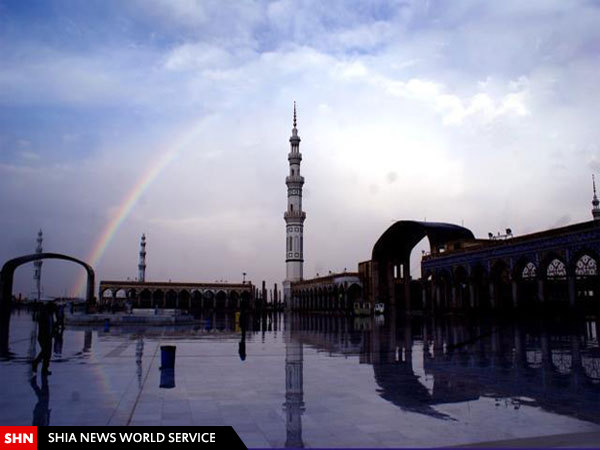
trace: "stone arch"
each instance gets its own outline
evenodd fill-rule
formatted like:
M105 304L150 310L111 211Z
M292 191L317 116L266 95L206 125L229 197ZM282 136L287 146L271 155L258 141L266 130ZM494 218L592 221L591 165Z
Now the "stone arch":
M236 310L238 307L239 299L240 295L239 294L236 290L231 290L233 291L230 291L227 303L227 308L231 310Z
M169 289L166 293L164 301L164 304L166 308L172 309L176 308L177 300L177 292L173 289Z
M139 299L139 306L143 308L150 308L152 305L152 292L148 289L144 289L140 292Z
M324 293L323 289L319 287L317 290L318 308L316 308L320 310L324 309Z
M190 310L191 308L191 294L189 290L187 289L181 289L177 295L177 307L180 308Z
M372 252L372 275L375 288L375 298L384 303L395 304L407 310L411 310L411 289L410 256L413 249L426 236L429 242L432 254L443 253L451 243L466 239L474 239L474 235L470 230L454 224L430 222L406 221L398 221L388 228L375 243Z
M498 259L491 264L490 277L490 295L491 305L495 307L508 308L512 307L511 278L511 273L509 265L504 259Z
M215 305L214 302L215 298L215 294L213 290L208 289L203 292L203 297L204 297L202 309L213 309Z
M515 264L513 268L512 278L516 284L517 295L519 300L519 305L525 307L533 305L537 301L538 293L538 279L539 271L535 262L535 258L530 255L520 258Z
M224 310L226 307L226 303L227 295L225 291L223 290L219 290L216 295L215 298L215 308L218 310Z
M350 305L353 305L354 302L360 300L362 297L362 289L360 285L356 283L351 283L348 287L346 294Z
M164 292L160 289L156 289L152 294L152 307L162 307L164 300L165 297Z
M8 345L9 339L10 315L10 307L11 303L14 277L14 271L20 266L29 262L45 259L58 259L73 262L82 266L86 269L87 277L86 299L87 305L91 305L95 302L94 295L95 273L91 266L80 260L67 255L55 253L35 253L11 259L4 263L0 272L0 355L4 356L9 354L9 349Z
M94 292L95 274L93 268L86 263L76 258L67 255L55 253L37 253L11 259L4 264L0 273L0 304L2 308L8 308L12 295L14 272L21 265L38 260L49 259L58 259L73 262L80 265L86 270L87 276L86 301L90 304L94 304Z
M540 270L538 276L543 282L543 288L542 297L546 300L556 303L566 303L568 300L567 278L569 274L569 270L564 258L556 253L552 252L547 254L540 265Z
M455 305L460 308L464 308L470 306L469 277L468 272L466 267L462 265L454 267L454 272L453 276L455 289Z
M452 276L450 272L442 268L437 274L437 284L439 288L439 292L438 297L439 306L443 309L448 309L451 305L451 296L453 281Z
M104 288L102 288L99 292L99 301L101 302L105 301L104 299L106 298L107 300L111 298L112 298L112 289L108 287Z
M190 300L191 304L190 308L195 310L198 309L202 309L202 305L203 297L202 291L196 289L192 291Z
M598 297L600 293L600 281L598 264L600 261L596 252L585 247L574 254L571 263L571 272L574 278L571 282L574 284L575 297L584 302L590 301Z
M489 288L489 275L487 269L479 262L472 266L470 279L473 286L473 303L476 307L484 309L490 307Z

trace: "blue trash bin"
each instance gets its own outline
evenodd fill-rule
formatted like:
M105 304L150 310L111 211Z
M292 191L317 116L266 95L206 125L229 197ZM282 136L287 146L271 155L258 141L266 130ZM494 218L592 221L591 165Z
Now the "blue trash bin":
M104 321L104 331L107 332L110 330L110 319L106 318Z
M160 372L161 372L160 382L159 387L161 388L165 388L169 389L175 387L175 374L174 369L169 369L161 368Z
M161 369L174 369L175 365L176 346L166 345L168 346L161 346Z

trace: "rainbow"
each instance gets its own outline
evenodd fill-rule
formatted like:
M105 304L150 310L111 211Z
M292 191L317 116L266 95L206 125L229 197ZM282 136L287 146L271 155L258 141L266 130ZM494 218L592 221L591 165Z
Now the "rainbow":
M200 132L200 127L198 123L195 123L188 132L182 134L175 144L171 146L168 150L164 152L150 165L125 196L121 202L117 210L105 226L100 234L86 260L95 270L98 264L119 228L132 211L142 195L161 173L186 145L190 143ZM87 276L84 270L77 281L72 293L76 296L84 292L84 287L87 281Z

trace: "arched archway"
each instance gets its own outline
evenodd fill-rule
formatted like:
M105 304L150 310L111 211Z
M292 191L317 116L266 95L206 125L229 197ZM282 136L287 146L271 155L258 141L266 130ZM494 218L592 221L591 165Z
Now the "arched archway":
M584 307L593 306L600 295L600 281L598 269L598 255L594 252L587 249L577 253L573 259L571 271L574 276L575 297Z
M238 292L232 290L229 294L227 308L231 310L235 310L238 308L239 296Z
M90 304L94 304L94 292L95 274L93 268L86 263L76 258L67 255L55 253L37 253L11 259L4 264L0 273L0 303L3 309L5 304L9 304L11 299L12 293L14 273L16 268L26 263L44 259L56 259L70 261L83 266L87 273L86 301Z
M10 308L14 277L14 271L21 265L31 262L44 259L56 259L70 261L83 266L87 274L86 303L91 306L94 302L94 292L95 274L93 268L86 263L76 258L67 255L56 253L36 253L11 259L4 264L0 273L0 355L6 355L9 351L8 347L10 318Z
M372 256L372 278L376 302L383 302L389 304L395 304L407 310L411 310L411 288L410 255L413 249L423 238L428 237L432 254L445 252L449 243L467 239L474 239L473 232L463 227L452 224L444 223L409 221L398 221L384 232L373 247Z
M191 299L191 310L194 311L202 310L202 306L203 296L201 291L199 290L195 290L192 292Z
M531 307L536 303L538 295L538 268L531 258L525 256L514 265L512 276L516 283L517 287L518 307Z
M541 266L540 275L545 281L543 296L545 300L558 304L564 304L568 302L567 281L567 266L561 256L556 254L549 254L544 260Z
M494 307L507 308L513 307L512 306L511 280L509 266L504 260L496 260L492 266L490 276L490 280L491 284L490 291L491 302Z
M470 304L470 295L468 285L468 274L466 268L463 266L458 266L454 271L455 295L455 303L456 307L461 308L467 308Z
M176 291L172 289L170 289L166 294L164 303L166 308L172 309L176 308L177 299L177 295L178 296Z
M489 278L486 270L482 264L478 263L471 269L471 281L473 288L473 303L475 307L484 309L490 307L489 290Z
M225 292L226 291L221 290L219 291L218 291L215 297L215 309L223 311L226 307L226 300L227 296Z
M176 303L177 308L186 309L189 311L191 310L191 296L190 292L186 289L183 289L178 293L177 298L177 305Z
M204 299L203 301L203 305L202 309L205 310L209 309L213 309L215 305L214 304L214 298L215 296L213 291L211 290L205 290L203 294Z
M149 289L145 289L140 293L139 300L139 307L144 308L150 308L152 305L152 294L150 290Z
M160 289L156 289L152 294L152 307L159 307L163 306L164 300L164 292Z

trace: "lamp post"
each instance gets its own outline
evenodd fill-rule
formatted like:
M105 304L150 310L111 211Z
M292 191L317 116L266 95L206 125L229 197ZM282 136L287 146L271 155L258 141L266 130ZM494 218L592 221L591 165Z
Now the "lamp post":
M246 272L243 272L243 283L241 284L245 284L245 282Z

